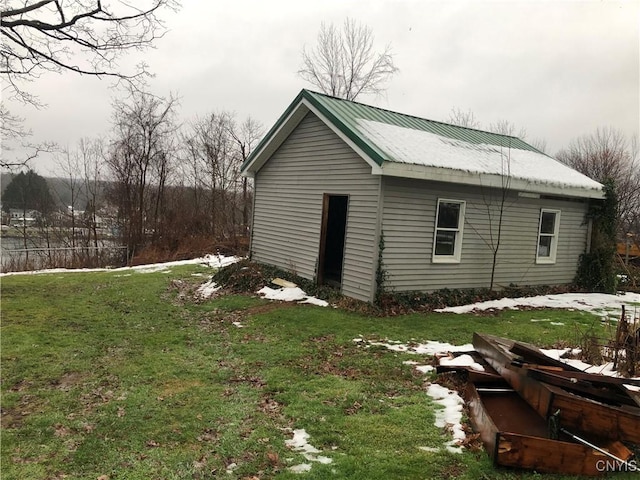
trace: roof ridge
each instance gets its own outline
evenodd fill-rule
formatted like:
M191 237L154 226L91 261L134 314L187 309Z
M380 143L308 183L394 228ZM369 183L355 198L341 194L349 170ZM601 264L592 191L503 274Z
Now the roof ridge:
M354 104L369 108L375 109L380 111L414 119L425 121L456 128L509 138L517 139L526 143L523 139L517 136L499 133L488 130L463 126L437 120L435 120L411 114L407 114L386 108L376 106L353 100L349 100L324 93L306 89L302 89L311 94L319 95L331 99Z

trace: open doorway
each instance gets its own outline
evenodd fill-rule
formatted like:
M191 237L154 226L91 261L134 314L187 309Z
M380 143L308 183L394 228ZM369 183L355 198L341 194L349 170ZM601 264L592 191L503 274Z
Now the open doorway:
M319 284L326 284L340 288L342 281L342 276L348 205L349 195L338 195L324 194L323 199L323 208L319 258L317 279Z

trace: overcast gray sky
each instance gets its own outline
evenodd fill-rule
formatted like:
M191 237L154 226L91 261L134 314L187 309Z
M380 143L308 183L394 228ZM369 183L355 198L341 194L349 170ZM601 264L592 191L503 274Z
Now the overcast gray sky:
M184 0L181 11L165 15L168 34L156 43L156 49L129 58L122 65L134 65L144 59L156 75L150 82L150 91L161 96L176 94L180 99L180 115L182 122L215 111L234 111L240 121L250 115L269 129L302 88L312 88L295 74L301 64L301 48L314 46L321 21L341 24L347 16L371 27L380 50L390 43L399 72L391 79L384 97L359 96L357 101L434 120L445 121L454 107L472 111L484 127L499 120L508 120L527 131L527 139L546 139L549 153L554 154L573 139L605 125L620 129L628 138L640 131L640 1L496 1L346 0L268 1L236 0L232 2ZM41 110L8 104L13 111L24 117L35 141L53 141L73 148L81 137L107 137L111 124L111 101L116 94L107 81L69 73L60 75L46 74L29 86L49 108ZM40 174L55 175L55 163L45 156L31 164ZM2 153L6 161L15 153L6 151Z

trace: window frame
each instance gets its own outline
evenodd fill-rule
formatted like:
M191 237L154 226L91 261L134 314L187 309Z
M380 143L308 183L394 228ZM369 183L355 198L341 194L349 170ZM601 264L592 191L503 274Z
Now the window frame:
M466 201L462 200L443 198L438 198L436 206L436 211L433 235L432 258L432 263L461 263L461 255L464 226L464 222L466 205ZM440 205L443 203L449 203L458 204L460 207L459 211L458 224L457 229L449 228L439 228L438 223L440 212ZM436 254L438 231L452 231L456 233L454 244L454 251L453 255L448 255Z
M536 249L536 264L555 264L556 262L557 251L559 236L559 231L561 214L561 210L546 208L541 208L540 211ZM551 234L542 232L542 221L544 213L552 213L555 215L554 220L554 232ZM540 242L542 237L551 237L549 256L540 256Z

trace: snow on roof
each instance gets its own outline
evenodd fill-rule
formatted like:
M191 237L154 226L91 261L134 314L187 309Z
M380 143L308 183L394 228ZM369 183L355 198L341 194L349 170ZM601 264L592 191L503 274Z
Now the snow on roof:
M476 144L450 138L421 130L413 129L365 119L357 119L358 128L363 135L387 153L388 161L400 163L456 170L473 174L508 175L513 178L536 184L549 184L561 187L570 187L600 191L602 187L599 183L546 155L531 151L486 144Z

